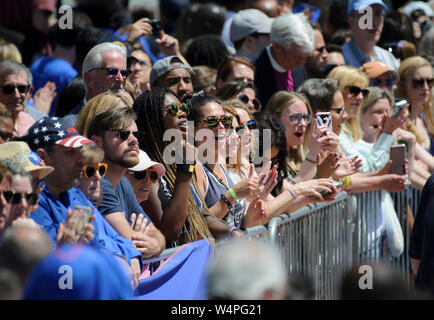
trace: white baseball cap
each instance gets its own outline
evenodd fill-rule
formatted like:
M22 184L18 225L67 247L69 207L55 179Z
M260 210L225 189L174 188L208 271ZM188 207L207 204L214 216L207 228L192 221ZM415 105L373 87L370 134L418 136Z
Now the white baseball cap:
M142 150L139 150L139 163L135 166L131 168L128 169L131 171L137 171L135 172L143 171L151 167L154 167L154 169L158 175L159 176L163 176L165 173L165 168L161 163L155 162L151 160L147 153Z

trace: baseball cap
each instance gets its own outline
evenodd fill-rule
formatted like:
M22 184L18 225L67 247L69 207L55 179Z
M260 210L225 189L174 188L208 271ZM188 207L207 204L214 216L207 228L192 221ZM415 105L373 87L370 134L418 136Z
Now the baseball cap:
M241 10L233 17L230 28L230 40L233 42L243 39L253 33L268 34L271 32L271 26L273 19L269 18L266 14L259 10L255 9L248 9L244 10Z
M32 150L54 143L65 147L76 148L82 147L85 144L94 144L94 142L79 134L77 130L73 126L72 128L69 120L56 117L48 117L48 116L39 120L32 125L27 132L27 134L24 139Z
M409 17L411 17L411 15L414 11L419 10L420 10L424 11L425 15L429 17L433 17L433 11L430 6L426 3L422 1L411 1L404 7L403 12Z
M388 8L384 2L380 0L350 0L348 4L348 6L347 11L348 15L353 11L358 11L363 8L376 4L378 4L382 6L384 10L388 10Z
M190 74L194 75L194 73L192 69L188 66L183 63L181 59L177 56L170 56L163 58L155 62L152 68L150 75L150 84L153 85L159 78L172 70L179 68L183 68L190 72ZM172 64L176 64L177 65L173 66L172 65Z
M40 164L41 160L38 154L30 150L29 146L25 142L19 141L13 141L0 144L0 160L3 164L7 166L11 163L19 164L22 168L31 174L35 172L39 179L42 179L53 171L54 171L54 168L50 166L44 166Z
M367 63L366 63L361 67L361 71L365 72L368 76L371 79L376 78L385 73L389 73L395 81L398 80L398 76L397 72L393 70L388 66L384 63L380 61L375 61Z
M139 150L139 163L135 166L131 168L128 169L131 171L135 171L137 172L145 170L151 167L154 167L156 171L159 176L163 176L165 173L165 168L161 163L155 162L151 160L147 153L142 150Z

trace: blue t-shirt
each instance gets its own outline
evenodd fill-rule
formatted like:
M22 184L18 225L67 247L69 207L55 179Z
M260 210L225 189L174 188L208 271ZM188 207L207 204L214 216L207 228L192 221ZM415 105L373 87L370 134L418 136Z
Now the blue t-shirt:
M74 187L61 194L61 199L56 198L46 187L42 192L39 197L38 209L32 212L30 216L37 224L41 225L53 241L55 247L57 244L56 240L57 232L60 223L65 224L68 208L73 209L75 205L81 205L93 207L93 213L96 217L92 224L94 227L94 238L89 244L103 248L112 253L126 257L128 264L132 258L138 257L142 268L143 262L141 253L134 247L131 240L128 240L118 234L114 228L108 223L90 201L86 197L79 188Z
M122 177L120 181L116 186L116 191L113 186L107 177L104 177L101 181L101 188L103 196L103 199L101 203L98 208L103 215L104 215L116 212L122 212L129 223L132 212L135 213L137 217L141 212L150 223L150 219L139 204L135 197L134 191L130 183L126 177Z
M78 74L72 65L66 60L44 56L34 62L30 69L33 79L34 93L45 85L47 81L55 82L56 86L56 91L57 95L53 100L51 106L50 112L49 116L53 114L57 103L58 97L63 88Z

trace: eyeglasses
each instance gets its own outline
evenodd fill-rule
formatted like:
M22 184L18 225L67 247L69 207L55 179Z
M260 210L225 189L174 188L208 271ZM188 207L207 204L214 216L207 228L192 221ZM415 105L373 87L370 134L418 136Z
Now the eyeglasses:
M148 171L144 170L142 171L129 171L128 173L133 176L134 179L140 181L138 180L142 180L149 174L151 181L154 182L158 179L158 174L154 171Z
M341 107L343 108L330 108L330 110L336 111L337 114L340 114L344 112L345 110L345 106Z
M249 129L250 130L256 129L257 125L257 124L256 120L250 120L246 122L247 129L248 127ZM242 122L241 126L240 126L236 128L237 134L241 129L242 131L245 127L245 124L243 123Z
M301 123L302 120L305 120L307 124L310 124L312 119L312 114L290 113L292 114L289 114L289 120L292 124L296 125Z
M125 80L128 77L131 72L129 72L131 71L126 69L124 70L120 70L116 68L104 68L100 67L102 68L93 68L88 71L89 72L90 72L97 69L101 69L106 70L109 77L112 78L117 76L118 74L119 71L121 75Z
M87 165L83 166L82 171L83 169L83 174L84 178L89 180L90 179L95 175L98 170L99 173L101 178L102 178L106 175L107 169L107 164L105 163L100 163L99 165L93 166Z
M238 96L237 96L240 101L246 104L248 104L250 100L250 99L247 95L243 93L239 93ZM251 100L253 104L255 110L257 111L261 109L261 104L259 100L260 99L254 98L255 99Z
M414 89L423 88L425 81L430 89L433 87L434 79L432 78L428 79L416 79L412 80L412 84Z
M2 90L3 94L7 94L7 95L11 94L16 90L14 89L18 89L19 93L26 93L29 91L30 87L30 85L17 85L19 86L11 85L6 85L0 87Z
M168 110L173 116L177 116L180 109L183 113L184 112L187 116L189 113L189 109L186 103L181 103L181 105L179 109L178 105L174 102L172 103L171 103L169 108Z
M217 128L220 122L222 123L224 127L228 129L232 127L233 116L228 115L224 115L219 118L215 116L211 116L207 118L200 120L199 123L205 123L208 128L212 130Z
M20 193L9 190L7 191L2 191L2 193L4 197L7 202L13 204L11 205L16 205L20 203L21 202L23 198L25 198L28 204L32 206L33 205L37 203L38 198L38 194L36 193Z
M1 132L0 130L0 137L1 137L3 141L7 142L8 141L12 138L13 134L8 132Z
M375 78L370 80L370 84L374 86L381 86L384 82L384 85L388 87L392 87L394 85L395 81L391 79L387 79L383 80Z
M345 87L348 88L351 95L355 96L355 97L362 93L364 99L366 99L367 98L369 94L369 90L367 89L362 89L356 86L349 86Z
M118 137L123 141L127 140L129 138L130 134L133 134L138 140L139 141L143 140L145 133L141 131L128 131L120 129L111 129L108 131L113 131L118 133Z

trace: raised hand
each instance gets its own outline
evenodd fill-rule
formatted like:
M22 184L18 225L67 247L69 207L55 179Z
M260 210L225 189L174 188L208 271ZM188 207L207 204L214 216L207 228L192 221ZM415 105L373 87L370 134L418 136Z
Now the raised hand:
M56 90L56 84L53 82L47 81L45 85L41 88L37 90L33 98L33 100L35 107L46 114L49 114L51 107L52 102L56 95L57 95Z
M259 197L256 197L250 204L245 215L243 219L243 227L246 228L257 225L262 225L268 222L269 218L269 209L267 203Z

